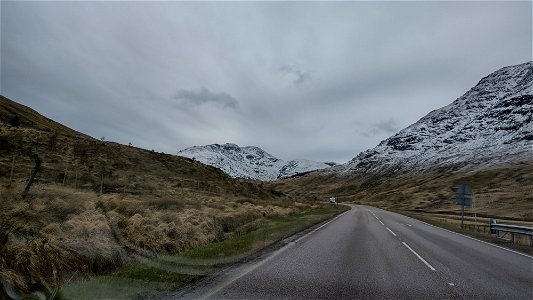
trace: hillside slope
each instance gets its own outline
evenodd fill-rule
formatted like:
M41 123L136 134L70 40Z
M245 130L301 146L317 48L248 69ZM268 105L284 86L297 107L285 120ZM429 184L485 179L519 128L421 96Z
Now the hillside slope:
M481 79L479 83L462 96L449 105L431 112L417 122L382 142L376 147L361 153L344 166L337 169L346 172L396 172L405 173L447 166L452 166L457 169L473 170L501 163L533 157L533 61L522 64L503 68Z
M195 159L209 165L219 168L234 178L244 178L257 179L265 181L289 177L298 174L331 167L332 163L324 163L301 159L288 161L285 161L275 157L258 147L251 146L243 147L233 144L226 143L222 145L216 144L192 147L179 151L177 155Z
M477 85L449 105L431 112L417 122L382 142L374 148L363 152L347 163L296 178L275 182L270 185L294 196L308 196L323 200L335 194L339 195L341 200L368 203L386 208L435 212L457 212L460 208L454 204L454 187L462 183L470 184L476 196L476 208L479 214L495 217L503 216L520 219L533 220L533 107L533 62L503 68L481 79Z
M218 169L187 158L94 139L46 118L29 108L1 96L0 106L0 298L6 297L3 283L10 282L23 292L28 292L41 281L45 284L56 281L55 268L60 281L73 274L78 276L106 272L125 263L143 258L175 253L194 247L222 240L235 231L247 228L267 217L286 215L311 208L311 204L300 198L298 203L279 192L263 188L260 182L234 179ZM34 182L26 196L23 192L37 161L41 162Z
M46 131L53 131L59 134L74 137L90 138L90 137L65 126L46 117L40 114L36 111L28 107L11 100L1 95L0 96L0 123L9 124L19 122L18 126L22 128L31 128Z

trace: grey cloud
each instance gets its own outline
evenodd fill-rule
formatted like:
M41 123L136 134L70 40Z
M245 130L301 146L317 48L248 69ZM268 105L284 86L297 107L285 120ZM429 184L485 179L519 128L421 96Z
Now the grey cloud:
M389 134L391 134L396 133L399 129L397 122L391 119L390 120L382 121L379 122L375 124L375 130Z
M239 103L234 97L229 94L224 92L218 93L213 93L208 88L203 87L197 90L193 90L179 89L175 94L174 98L182 100L182 103L193 105L199 105L207 103L214 103L220 105L225 108L230 108L234 109L238 107Z
M292 78L294 86L299 86L311 79L311 77L308 71L303 70L295 66L289 65L284 65L279 68L279 71L283 73L283 74Z
M320 161L345 162L433 110L448 104L477 83L480 78L502 67L531 60L532 2L452 2L448 1L384 2L197 2L105 1L101 2L3 1L0 13L1 46L0 83L1 94L31 107L45 115L87 134L169 153L194 145L231 142L243 145L258 145L285 159L304 158Z
M389 120L383 120L376 123L372 125L372 127L368 130L363 132L362 134L367 137L375 136L377 135L384 136L382 135L388 136L392 135L396 133L400 130L400 126L399 125L396 121L392 119L387 119Z

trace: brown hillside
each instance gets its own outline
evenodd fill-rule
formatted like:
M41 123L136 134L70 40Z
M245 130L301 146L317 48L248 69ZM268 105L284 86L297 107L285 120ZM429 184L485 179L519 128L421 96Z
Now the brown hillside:
M455 205L455 193L454 188L462 183L466 183L470 185L475 195L476 210L478 215L500 219L512 219L526 221L533 221L533 160L528 160L487 167L480 170L468 172L453 172L453 167L408 175L360 174L341 175L324 172L316 172L290 179L273 182L268 186L278 189L295 197L308 197L325 200L334 195L338 195L341 201L352 201L357 203L368 204L388 209L439 214L460 214L460 206Z
M15 181L25 181L34 165L33 154L37 154L42 161L42 169L37 176L37 182L42 184L53 183L99 192L103 176L103 192L117 192L140 195L153 195L160 196L166 193L180 191L193 191L197 193L217 195L249 196L253 195L265 198L273 197L273 195L258 188L258 184L233 179L218 169L184 157L160 153L117 143L100 141L66 127L41 115L33 110L1 96L0 101L0 177L10 177L12 170ZM16 127L10 124L16 115L20 121L20 126Z
M106 272L126 262L162 254L172 254L197 246L224 239L228 234L245 226L251 226L265 217L288 214L309 208L311 203L297 203L282 193L266 189L258 182L233 179L218 169L187 158L165 154L116 143L99 141L70 129L41 115L29 108L1 96L0 108L0 279L9 281L23 291L31 289L31 281L40 280L45 286L53 281L53 268L58 269L61 279L73 272L78 275ZM41 167L28 194L24 198L22 192L35 165L36 157L41 161ZM15 115L20 120L13 122Z
M43 116L34 110L28 107L11 100L1 95L0 96L0 123L9 124L13 122L14 118L18 118L20 122L20 127L37 129L44 131L52 131L62 135L74 137L81 137L90 138L90 137L67 127Z

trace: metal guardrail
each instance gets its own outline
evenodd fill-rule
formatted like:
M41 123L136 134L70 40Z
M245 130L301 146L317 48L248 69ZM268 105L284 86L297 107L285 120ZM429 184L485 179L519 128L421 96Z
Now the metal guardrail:
M518 234L528 235L530 239L530 245L533 246L533 227L521 226L517 225L499 224L493 219L491 219L489 228L491 233L497 235L497 238L502 238L500 236L500 232L506 232L511 233L511 237L510 242L515 243L515 235Z

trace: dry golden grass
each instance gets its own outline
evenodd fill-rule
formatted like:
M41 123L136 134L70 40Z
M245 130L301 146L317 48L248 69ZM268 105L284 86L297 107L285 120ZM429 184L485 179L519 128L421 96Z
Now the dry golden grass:
M94 139L47 119L30 109L0 97L0 246L0 279L9 280L23 291L32 289L32 278L49 288L54 268L58 271L59 280L72 273L80 275L105 272L123 264L140 258L175 253L223 239L262 218L289 214L310 208L308 204L295 205L293 200L279 192L263 188L260 182L233 179L220 170L190 159ZM37 154L43 163L28 194L23 200L21 193L34 166L33 156ZM20 116L21 124L18 128L8 124L14 115Z
M20 104L5 97L0 95L0 123L9 124L14 116L19 117L21 127L29 127L41 130L52 130L61 134L75 137L80 136L89 137L64 126L56 122L41 115L34 110L26 106Z
M423 172L417 175L403 176L368 174L353 174L349 176L329 176L314 173L301 177L270 183L268 187L280 190L294 197L305 197L325 200L336 193L342 201L373 205L388 209L424 212L440 214L460 214L460 206L455 205L455 193L453 188L462 183L468 183L474 192L475 203L477 214L482 217L527 221L533 221L533 160L529 160L494 166L471 172L452 172L446 169Z
M0 261L1 278L9 280L25 292L30 289L32 277L37 277L39 281L50 285L53 268L59 272L59 277L64 278L69 273L84 274L101 273L139 258L175 253L223 239L240 228L261 218L288 214L310 208L309 204L290 205L288 203L257 199L243 202L241 197L223 197L212 195L195 195L191 193L182 198L166 198L142 195L120 194L106 194L99 196L96 192L79 190L55 184L36 184L25 199L20 199L21 186L2 179L0 189L2 212L0 216L3 232L7 232L7 241L3 243Z

